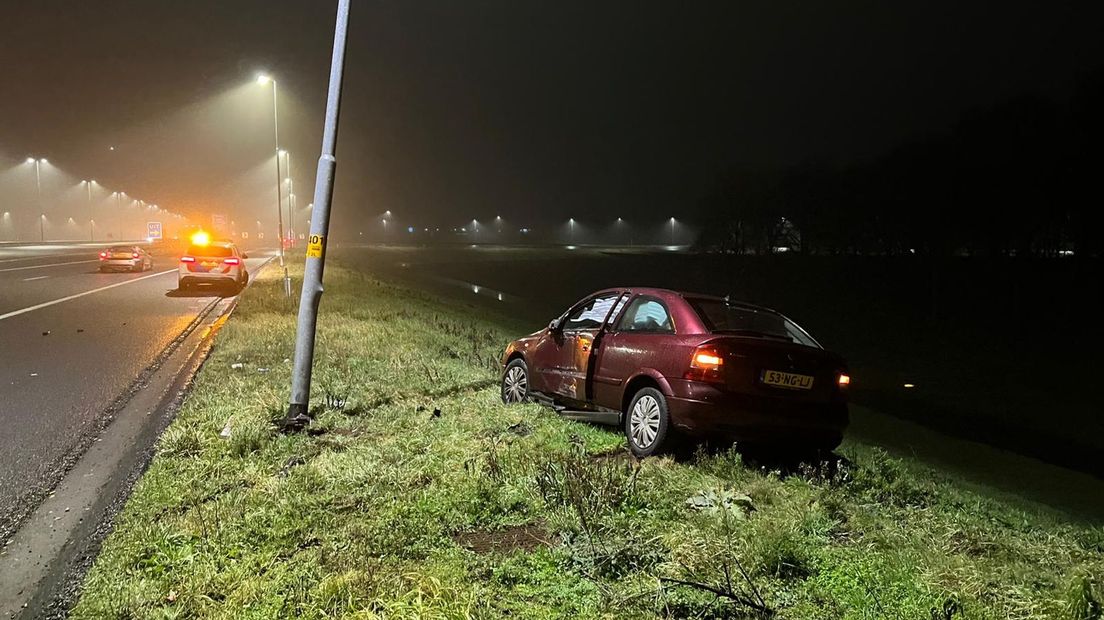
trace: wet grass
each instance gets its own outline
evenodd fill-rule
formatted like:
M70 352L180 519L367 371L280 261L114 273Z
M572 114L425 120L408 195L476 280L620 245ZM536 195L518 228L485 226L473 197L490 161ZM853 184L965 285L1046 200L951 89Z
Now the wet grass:
M261 276L218 337L217 346L89 574L74 614L77 618L277 617L438 618L654 618L1100 618L1104 589L1104 530L1072 525L1058 515L975 495L939 475L865 445L845 444L842 461L786 467L750 465L731 450L637 461L622 454L623 438L613 431L560 419L538 406L504 407L497 398L497 355L520 328L507 320L375 280L363 273L329 268L312 402L321 404L312 433L282 435L271 422L284 412L294 325L273 270Z

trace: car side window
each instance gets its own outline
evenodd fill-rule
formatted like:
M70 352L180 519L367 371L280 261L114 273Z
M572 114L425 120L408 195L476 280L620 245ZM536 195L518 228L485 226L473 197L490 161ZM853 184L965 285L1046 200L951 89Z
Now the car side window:
M572 311L563 325L563 330L594 329L600 327L618 298L620 293L610 293L594 297Z
M636 298L630 303L621 320L618 327L619 331L645 333L674 333L674 327L666 307L660 300L652 297L641 296Z
M623 309L630 299L631 295L626 293L619 297L608 317L606 324L607 327L611 327L616 324L617 319Z

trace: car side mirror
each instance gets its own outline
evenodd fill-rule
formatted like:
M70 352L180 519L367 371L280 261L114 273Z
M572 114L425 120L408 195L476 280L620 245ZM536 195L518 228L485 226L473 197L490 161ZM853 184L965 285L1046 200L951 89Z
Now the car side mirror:
M559 332L561 329L561 324L559 319L553 319L548 326L548 330L553 333Z
M243 252L241 255L242 258L245 259L249 258L249 256L248 254Z

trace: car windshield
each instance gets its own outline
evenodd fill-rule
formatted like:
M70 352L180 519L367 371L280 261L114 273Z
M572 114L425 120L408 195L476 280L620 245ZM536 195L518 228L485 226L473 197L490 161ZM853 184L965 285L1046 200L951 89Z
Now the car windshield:
M713 333L731 333L756 337L782 339L807 346L819 348L819 344L799 327L778 313L765 309L732 303L718 299L689 299L688 301L698 314L707 328Z
M232 249L227 246L216 245L198 246L193 245L188 248L188 254L193 256L216 257L229 257L233 255Z

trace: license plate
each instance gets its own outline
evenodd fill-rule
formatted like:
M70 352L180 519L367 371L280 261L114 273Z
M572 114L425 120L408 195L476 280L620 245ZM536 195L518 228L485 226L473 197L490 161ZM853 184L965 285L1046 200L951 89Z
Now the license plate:
M766 385L787 389L800 390L808 390L812 388L814 379L812 376L771 370L764 370L761 377L762 383Z
M115 254L111 256L112 261L113 260L129 260L133 257L129 254Z

